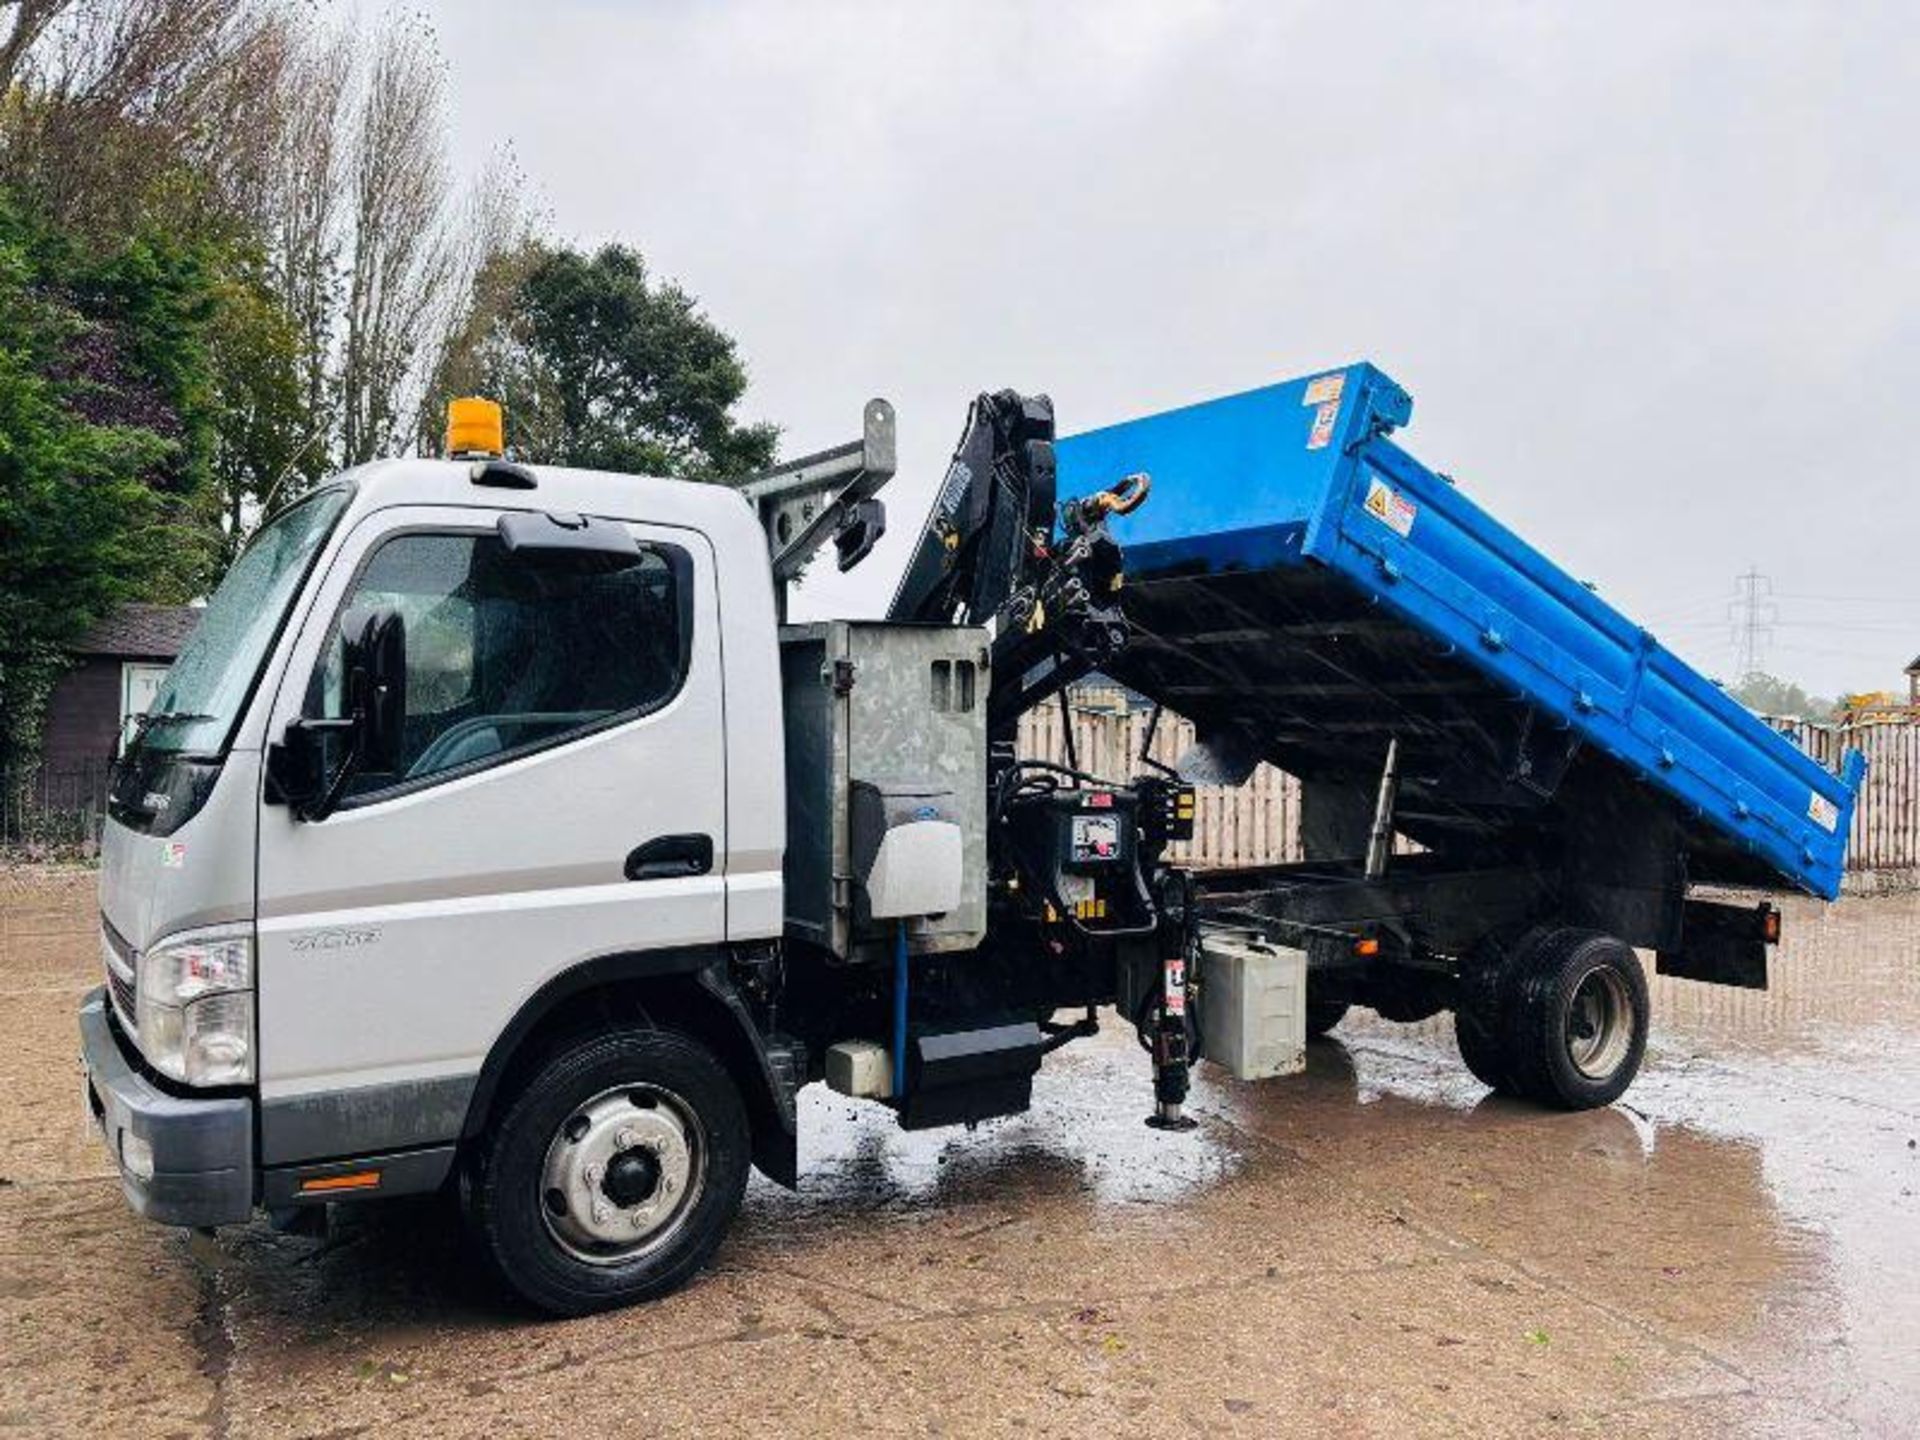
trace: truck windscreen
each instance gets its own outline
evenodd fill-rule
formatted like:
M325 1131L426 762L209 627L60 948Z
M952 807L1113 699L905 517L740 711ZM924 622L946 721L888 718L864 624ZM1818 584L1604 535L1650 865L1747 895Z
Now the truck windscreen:
M352 493L348 486L334 484L294 504L265 525L231 567L208 604L195 631L174 662L141 723L130 748L176 754L216 755L223 751L296 591Z

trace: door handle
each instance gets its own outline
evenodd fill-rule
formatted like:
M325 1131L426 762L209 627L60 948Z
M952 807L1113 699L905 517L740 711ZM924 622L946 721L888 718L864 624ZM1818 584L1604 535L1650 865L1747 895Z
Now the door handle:
M703 834L683 834L657 837L642 844L630 852L625 860L624 873L628 880L642 880L691 877L709 873L713 863L713 842L711 837Z

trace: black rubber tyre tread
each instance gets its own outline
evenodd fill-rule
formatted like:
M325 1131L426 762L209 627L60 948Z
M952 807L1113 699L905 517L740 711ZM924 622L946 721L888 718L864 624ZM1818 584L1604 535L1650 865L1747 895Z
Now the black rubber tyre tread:
M1456 1046L1463 1062L1477 1080L1499 1093L1512 1095L1519 1093L1510 1076L1504 1037L1497 1029L1489 1028L1478 1012L1478 1007L1461 1007L1454 1014Z
M529 1077L484 1137L462 1192L474 1241L501 1281L535 1307L558 1316L584 1315L659 1297L686 1283L706 1264L723 1239L740 1206L750 1167L751 1131L744 1103L729 1073L699 1042L672 1030L631 1029L578 1040L559 1049ZM707 1148L705 1187L692 1213L663 1249L621 1266L594 1266L568 1254L553 1240L539 1212L538 1179L550 1139L571 1110L603 1090L637 1081L657 1085L683 1098L703 1123Z
M1464 1063L1476 1079L1502 1095L1517 1096L1523 1093L1515 1080L1508 1044L1515 975L1521 963L1545 931L1537 928L1506 944L1490 936L1481 942L1463 976L1454 1013L1456 1046Z
M1629 1087L1643 1058L1651 1008L1644 972L1636 955L1623 941L1594 930L1566 927L1534 936L1508 977L1504 1048L1511 1078L1518 1092L1542 1104L1573 1111L1598 1108L1612 1103ZM1598 1081L1575 1068L1567 1049L1566 1024L1571 999L1580 982L1597 965L1611 968L1625 980L1635 1023L1627 1053L1611 1075Z
M1349 1002L1337 1000L1315 1000L1310 997L1306 1005L1305 1029L1308 1040L1323 1038L1344 1019L1351 1008Z

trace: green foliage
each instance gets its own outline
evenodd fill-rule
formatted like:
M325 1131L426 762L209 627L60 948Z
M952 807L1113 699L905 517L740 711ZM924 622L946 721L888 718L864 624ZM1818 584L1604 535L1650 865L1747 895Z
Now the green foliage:
M100 259L26 221L7 195L0 191L0 764L32 752L58 654L114 604L133 597L181 601L201 589L208 576L213 547L202 497L211 424L205 413L208 280L199 256L151 237L138 237Z
M441 398L476 392L500 400L507 412L509 439L516 456L536 462L701 479L744 475L772 463L779 432L772 425L740 425L731 414L748 380L734 343L679 286L650 279L642 256L624 245L607 245L592 255L536 243L492 260L477 281L467 326L456 337L434 387Z
M1776 717L1823 721L1833 718L1836 703L1827 699L1811 696L1799 685L1762 672L1753 672L1728 691L1734 698L1758 714Z
M208 336L211 387L209 412L213 431L211 469L223 522L220 532L222 568L233 559L246 535L250 516L299 494L323 474L326 466L325 419L310 402L304 344L299 328L250 265L235 265L216 280Z

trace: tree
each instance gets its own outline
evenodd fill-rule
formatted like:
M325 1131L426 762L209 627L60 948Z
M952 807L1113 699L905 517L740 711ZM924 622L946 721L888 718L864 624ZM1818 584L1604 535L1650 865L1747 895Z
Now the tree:
M475 282L472 304L435 377L436 399L477 392L500 400L507 410L514 453L530 461L704 479L742 476L772 463L779 431L769 424L741 425L731 414L746 389L747 375L734 343L678 285L652 280L639 252L613 243L590 255L535 242L492 258Z
M446 398L487 388L493 373L480 358L481 353L498 358L489 334L520 309L518 297L533 257L540 253L535 241L542 228L542 218L531 211L526 200L526 185L510 148L498 151L464 197L454 229L447 303L440 309L438 329L428 349L427 381L421 388L413 426L418 446L424 453L437 453L443 437Z
M1728 692L1736 699L1755 713L1774 717L1813 720L1829 720L1835 709L1834 701L1811 696L1799 685L1757 670L1749 674Z
M304 488L321 473L326 460L323 412L310 405L304 339L298 323L278 302L266 283L244 267L218 280L209 330L214 441L210 465L219 500L221 569L237 555L254 518Z
M334 342L345 291L342 268L346 110L354 72L354 52L345 29L323 34L304 29L280 73L280 90L266 115L273 139L251 226L264 260L262 283L292 328L301 407L313 432L285 493L290 497L323 472L332 456L332 419L337 388L332 370Z
M0 95L10 91L22 61L70 0L7 0L0 4L0 17L4 18L5 32L0 41Z
M208 236L231 212L235 199L261 172L273 128L266 120L294 37L289 8L259 0L97 0L84 4L27 0L6 7L11 24L0 58L11 84L0 144L0 174L24 203L69 234L90 241L119 239L146 225L178 235Z
M34 753L43 705L65 649L115 602L185 600L208 589L273 497L291 497L333 463L389 452L411 436L430 346L461 277L445 155L444 72L419 21L394 20L370 37L321 29L295 0L0 0L0 762Z
M406 392L438 305L444 302L455 268L446 225L451 189L444 145L444 73L418 28L392 26L372 65L357 111L350 168L351 227L348 288L340 378L341 460L355 465L398 450L416 412Z
M124 599L184 600L206 589L217 564L218 519L210 483L218 441L215 411L221 381L210 336L223 271L236 254L233 200L259 166L255 130L236 123L275 71L286 33L274 8L251 0L131 0L78 6L57 0L18 0L0 12L0 464L0 766L36 755L46 699L74 640L113 605Z
M204 587L211 569L213 529L205 502L210 435L206 406L210 376L205 335L214 300L203 257L165 237L142 236L100 260L76 252L61 235L38 228L0 191L0 767L36 753L47 694L69 648L89 624L123 598L184 600Z

